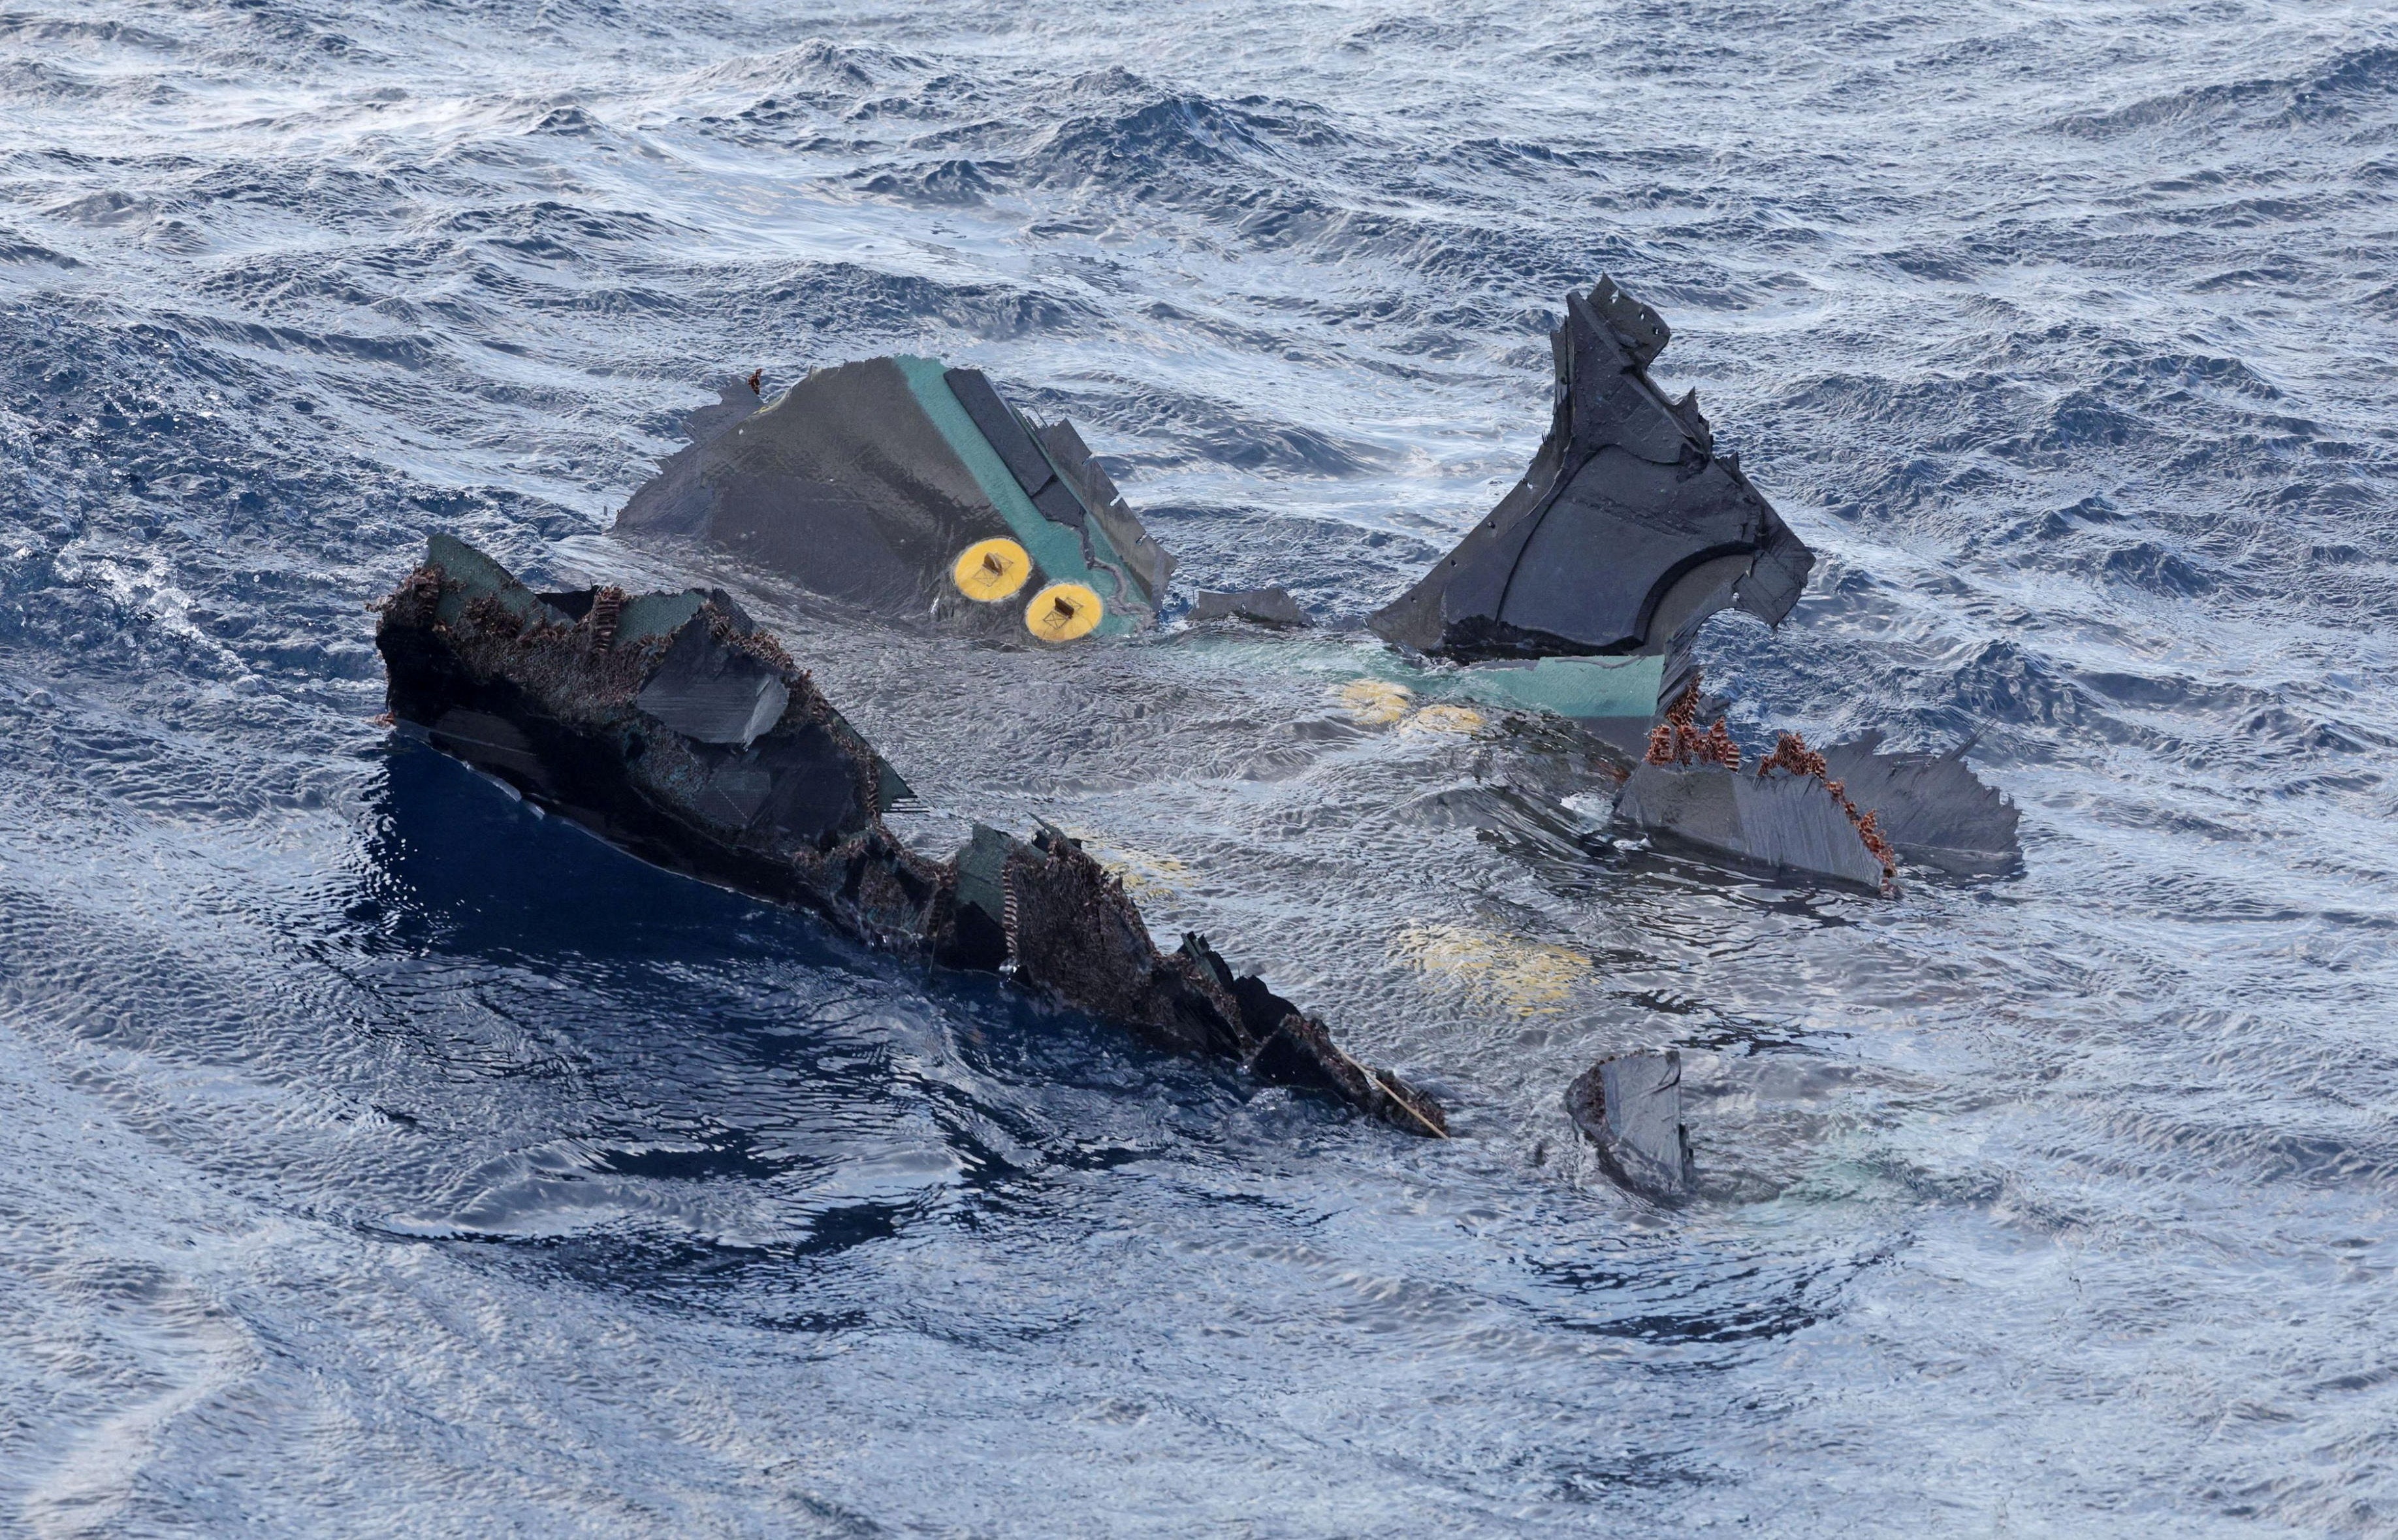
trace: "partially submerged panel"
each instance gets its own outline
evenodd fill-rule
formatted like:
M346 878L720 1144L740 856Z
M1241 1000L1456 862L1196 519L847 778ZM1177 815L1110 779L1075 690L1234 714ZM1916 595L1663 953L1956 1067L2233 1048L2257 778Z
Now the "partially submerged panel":
M1777 624L1795 603L1813 561L1812 554L1740 470L1735 456L1718 454L1693 392L1669 401L1646 372L1671 333L1656 313L1604 277L1591 290L1568 296L1568 315L1552 334L1556 392L1552 426L1528 473L1482 523L1408 592L1371 618L1378 635L1421 652L1465 660L1559 655L1662 655L1705 616L1731 605Z
M1461 669L1458 678L1463 694L1486 703L1521 709L1544 711L1572 721L1616 750L1637 754L1655 722L1667 661L1661 655L1545 657L1530 661L1489 661Z
M1879 889L1888 876L1881 862L1866 845L1838 798L1812 778L1785 775L1760 776L1714 765L1664 765L1644 762L1634 768L1617 802L1617 815L1637 826L1761 869L1822 876Z
M1271 629L1304 629L1314 625L1312 618L1282 586L1273 586L1262 588L1230 592L1201 590L1196 597L1188 618L1194 624L1236 619Z
M1699 731L1700 681L1694 670L1652 729L1644 757L1630 774L1615 804L1616 816L1644 830L1757 867L1835 878L1893 892L1901 858L1955 876L1999 875L2021 864L2016 809L2007 797L1977 777L1961 761L1966 744L1946 754L1880 752L1879 733L1817 753L1796 733L1785 733L1751 774L1720 716L1707 732Z
M991 970L1174 1051L1230 1061L1265 1081L1323 1090L1410 1132L1446 1136L1438 1103L1392 1074L1365 1067L1339 1047L1324 1025L1249 976L1236 976L1199 936L1162 954L1121 884L1069 837L1044 825L1028 841L982 827L955 857L936 860L905 847L882 817L909 789L767 635L722 592L629 597L613 588L537 596L471 547L436 534L425 561L384 601L376 641L387 665L389 709L440 749L514 786L526 796L650 861L776 902L811 909L862 940L959 967Z
M977 628L1057 642L1128 632L1153 621L1173 563L1131 513L1071 424L1036 425L1009 406L982 373L902 355L818 369L763 409L743 412L736 390L693 419L694 443L667 461L618 515L619 529L704 535L811 590L889 614L940 615Z
M1678 1050L1631 1052L1602 1060L1569 1085L1565 1100L1568 1114L1594 1148L1607 1172L1628 1189L1668 1203L1688 1197L1696 1187L1696 1173L1687 1129L1681 1119L1681 1061Z
M1878 812L1879 831L1908 859L1955 877L1999 876L2014 871L2022 865L2018 809L2002 792L1980 779L1962 761L1971 740L1943 753L1882 750L1880 733L1870 733L1824 751L1829 777L1844 785L1849 798Z

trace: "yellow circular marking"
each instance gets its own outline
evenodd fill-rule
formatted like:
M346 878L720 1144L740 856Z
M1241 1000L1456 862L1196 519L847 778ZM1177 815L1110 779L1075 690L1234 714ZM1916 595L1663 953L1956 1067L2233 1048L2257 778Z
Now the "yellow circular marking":
M1021 589L1031 574L1031 563L1029 555L1017 542L1004 537L982 540L969 547L958 559L953 568L953 578L965 596L982 602L993 602L1009 598Z
M1075 583L1055 583L1044 588L1031 600L1025 615L1029 630L1044 641L1063 642L1090 633L1100 622L1104 614L1102 602L1097 593L1086 586Z

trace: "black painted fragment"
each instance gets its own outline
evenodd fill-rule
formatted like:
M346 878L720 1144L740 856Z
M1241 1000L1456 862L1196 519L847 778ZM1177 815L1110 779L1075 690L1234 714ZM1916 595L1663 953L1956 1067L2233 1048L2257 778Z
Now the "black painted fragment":
M1489 516L1408 592L1371 618L1373 629L1394 642L1460 659L1664 653L1700 619L1733 605L1777 624L1795 602L1813 559L1729 456L1718 455L1693 394L1668 401L1645 371L1671 333L1654 312L1604 278L1589 292L1568 295L1568 316L1552 335L1557 390L1552 426L1528 473Z
M1273 628L1302 628L1314 625L1311 617L1282 587L1274 586L1260 589L1233 592L1199 591L1189 615L1193 624L1224 619L1238 619Z
M788 693L775 670L749 654L734 649L715 634L707 614L695 616L677 632L662 661L635 701L638 707L666 726L701 743L746 747L778 722L789 701ZM737 611L725 619L747 632L750 628Z
M1063 419L1037 429L1036 435L1061 477L1072 484L1092 517L1153 600L1162 600L1176 561L1145 530L1071 421Z
M1617 802L1616 814L1640 828L1765 871L1809 873L1879 889L1884 871L1834 796L1813 778L1778 774L1764 776L1710 765L1662 765L1645 762L1635 766Z
M1057 479L1046 456L1012 409L1002 400L985 374L978 370L953 368L945 371L945 382L981 434L1001 457L1024 493L1037 501L1041 492ZM1078 502L1070 517L1061 520L1080 528L1084 519Z
M1844 785L1851 800L1878 813L1880 831L1908 859L1955 877L1996 876L2014 871L2022 865L2018 808L2002 792L1980 779L1962 761L1972 740L1943 753L1883 751L1880 733L1870 733L1824 751L1830 775Z
M950 370L929 390L953 397L972 429L948 416L936 423L899 359L882 357L814 371L765 408L738 386L693 419L693 444L667 459L617 516L620 530L705 536L814 591L893 615L935 614L966 628L1020 634L1021 606L966 602L950 578L960 553L984 539L1031 541L993 501L1008 493L1004 480L985 485L966 461L972 440L949 434L979 433L1044 520L1077 533L1082 547L1081 568L1041 574L1039 581L1084 581L1101 567L1121 570L1125 583L1108 600L1112 614L1154 615L1172 564L1127 507L1069 424L1036 428L1008 405L979 370ZM1122 564L1105 560L1088 528L1095 520Z

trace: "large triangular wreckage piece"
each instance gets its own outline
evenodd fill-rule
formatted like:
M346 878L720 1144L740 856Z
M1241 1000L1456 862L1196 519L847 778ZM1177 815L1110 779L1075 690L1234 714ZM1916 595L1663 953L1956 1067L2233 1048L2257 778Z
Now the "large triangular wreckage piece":
M1123 634L1155 621L1174 563L1138 523L1071 422L1044 426L1010 407L981 372L904 355L817 369L762 410L750 388L734 385L691 421L692 444L667 460L618 515L618 530L703 535L815 592L895 615L930 615L979 630L1026 632L1049 643Z
M867 943L955 968L994 972L1071 1008L1120 1025L1166 1050L1225 1061L1263 1081L1327 1093L1412 1133L1446 1137L1445 1114L1431 1097L1347 1055L1324 1025L1252 976L1237 976L1199 935L1161 954L1123 886L1069 836L1044 825L1028 841L979 826L965 847L943 859L908 849L882 816L909 789L764 630L721 590L630 596L613 587L537 595L474 547L436 534L424 561L382 603L378 634L394 719L547 809L653 862L772 901L813 911Z
M1775 625L1788 614L1802 590L1814 557L1739 469L1736 456L1717 453L1694 390L1670 401L1646 373L1671 336L1658 313L1603 277L1590 291L1568 295L1568 317L1552 333L1556 396L1550 430L1526 476L1459 547L1369 623L1384 639L1428 654L1461 659L1662 655L1705 617L1735 606Z

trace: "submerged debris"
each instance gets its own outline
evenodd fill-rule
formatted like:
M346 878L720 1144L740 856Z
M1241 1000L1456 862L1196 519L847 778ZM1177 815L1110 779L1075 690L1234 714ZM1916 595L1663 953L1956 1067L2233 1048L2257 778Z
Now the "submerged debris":
M1873 809L1881 833L1906 859L1959 878L2003 875L2022 866L2018 809L2003 792L1981 780L1963 762L1971 738L1944 753L1882 751L1880 733L1870 733L1824 750L1825 773L1844 786L1850 799Z
M1897 856L1879 830L1878 813L1859 810L1843 782L1832 778L1824 756L1809 749L1800 734L1781 733L1775 750L1759 763L1757 774L1760 780L1775 770L1814 781L1838 804L1853 828L1861 844L1881 867L1883 889L1891 890L1895 881Z
M1644 763L1634 769L1617 802L1617 815L1638 827L1759 868L1815 874L1880 890L1889 876L1886 867L1862 839L1839 799L1812 777L1748 775L1717 766L1662 766Z
M1195 624L1222 619L1236 619L1275 629L1309 628L1314 622L1282 586L1273 586L1260 589L1233 592L1199 591L1188 617Z
M1979 780L1961 762L1963 747L1945 755L1880 752L1878 733L1817 753L1797 733L1784 733L1752 775L1741 774L1743 756L1720 718L1705 735L1695 730L1700 682L1695 670L1650 734L1649 751L1628 777L1616 804L1617 816L1643 829L1757 866L1831 877L1893 893L1902 856L1954 876L1996 875L2020 864L2016 809L2001 793Z
M1690 1196L1697 1183L1688 1130L1681 1122L1681 1060L1678 1050L1632 1052L1602 1060L1570 1084L1564 1100L1568 1114L1593 1146L1601 1164L1617 1182L1635 1192L1666 1202Z
M647 860L774 901L810 909L866 941L961 968L997 971L1067 1006L1123 1025L1170 1051L1234 1061L1262 1081L1326 1091L1408 1131L1445 1137L1444 1112L1430 1097L1340 1050L1323 1024L1250 976L1236 976L1198 935L1160 954L1125 888L1071 837L1044 825L1030 842L978 826L963 851L938 861L906 848L884 825L882 811L909 793L903 778L855 732L779 645L721 590L626 597L612 588L538 596L472 547L435 534L425 560L384 603L377 641L386 664L392 716L424 732L435 746L509 783L526 796Z

